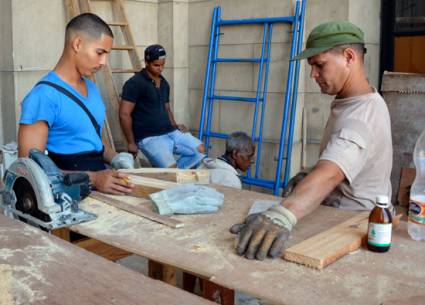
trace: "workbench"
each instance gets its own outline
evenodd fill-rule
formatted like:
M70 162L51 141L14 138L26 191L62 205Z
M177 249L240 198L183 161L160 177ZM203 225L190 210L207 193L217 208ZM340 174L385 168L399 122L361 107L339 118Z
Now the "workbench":
M155 304L172 304L179 305L183 304L200 305L214 304L210 302L159 281L155 281L127 268L79 248L69 243L19 221L10 219L0 214L0 305L8 305L61 304L96 305L119 304L123 305L140 304L150 305Z
M174 229L115 208L89 197L80 204L82 208L97 215L96 220L71 227L72 230L116 247L208 279L222 286L244 292L274 304L289 304L294 305L319 304L386 304L424 304L425 296L425 243L411 240L407 233L406 222L402 222L393 232L393 245L388 253L380 254L371 252L363 248L344 257L322 270L316 270L280 259L260 261L246 259L235 254L235 236L228 232L228 228L235 223L243 220L253 202L260 199L271 200L280 200L277 197L243 190L237 190L219 186L213 186L224 194L225 202L218 213L214 214L172 216L184 222L184 228ZM312 214L306 217L296 225L288 245L293 245L307 238L332 227L355 215L355 213L322 206ZM125 202L150 205L149 201L132 197L124 197Z

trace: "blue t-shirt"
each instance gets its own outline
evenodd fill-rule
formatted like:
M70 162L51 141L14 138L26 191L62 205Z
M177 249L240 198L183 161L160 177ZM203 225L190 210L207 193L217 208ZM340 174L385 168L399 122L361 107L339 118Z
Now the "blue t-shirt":
M46 147L48 151L60 154L72 154L86 152L101 151L103 146L102 142L88 116L82 108L76 103L65 95L54 88L45 84L41 84L34 87L23 100L20 124L33 124L39 121L46 121L49 127L48 138ZM105 118L106 110L99 91L93 82L85 78L84 79L87 89L87 97L83 96L76 90L65 82L53 71L51 71L41 79L52 82L63 87L75 95L88 109L94 117L102 129Z

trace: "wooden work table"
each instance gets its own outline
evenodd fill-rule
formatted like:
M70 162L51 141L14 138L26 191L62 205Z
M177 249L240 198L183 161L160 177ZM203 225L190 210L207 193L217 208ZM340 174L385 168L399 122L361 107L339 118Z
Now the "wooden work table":
M402 222L393 232L393 245L389 252L384 254L376 254L363 248L346 256L322 270L316 270L279 259L262 261L250 260L237 256L234 251L235 237L227 231L231 225L243 219L254 201L260 199L275 200L279 198L263 194L226 188L215 187L225 194L225 203L217 214L173 216L185 223L184 228L174 229L115 208L92 198L87 199L80 205L84 209L97 215L98 220L73 226L72 230L128 251L209 279L217 284L253 295L275 304L324 304L383 304L387 305L406 304L424 304L425 294L425 243L411 240L407 235L406 223ZM298 223L288 244L292 245L331 227L353 216L355 213L321 206L316 212ZM131 197L125 197L126 202L150 205L149 201L145 201Z
M0 214L0 305L7 305L62 304L97 305L118 304L124 305L141 304L151 305L156 304L186 304L207 305L212 303L159 281L153 280L133 271L95 255L19 221L10 219Z

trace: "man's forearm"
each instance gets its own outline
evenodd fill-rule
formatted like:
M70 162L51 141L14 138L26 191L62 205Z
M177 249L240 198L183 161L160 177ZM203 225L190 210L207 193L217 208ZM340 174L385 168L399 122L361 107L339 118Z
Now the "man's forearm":
M176 122L174 118L174 116L171 110L169 109L167 109L169 119L172 125L173 126L177 128L178 128L178 124Z
M345 178L343 173L336 164L330 161L320 161L317 165L295 188L289 197L283 202L283 206L289 209L297 218L299 220L316 209L327 196L333 191L336 186L342 182Z
M131 144L135 144L135 140L134 135L132 128L132 117L129 115L121 115L120 117L120 121L121 127L128 143Z
M108 141L103 141L104 147L103 157L104 161L105 161L110 164L113 158L117 153L108 145L110 144L106 142Z

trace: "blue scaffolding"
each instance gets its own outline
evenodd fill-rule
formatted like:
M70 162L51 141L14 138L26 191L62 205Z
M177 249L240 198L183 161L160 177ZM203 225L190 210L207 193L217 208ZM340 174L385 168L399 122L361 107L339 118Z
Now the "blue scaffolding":
M199 131L199 138L204 140L208 151L211 138L227 138L228 134L211 131L214 101L235 101L246 102L255 104L251 137L257 144L257 152L254 176L249 169L246 176L241 178L244 183L271 189L276 196L279 192L280 188L286 186L289 178L296 109L300 63L292 59L301 51L303 32L306 0L297 0L293 16L231 20L221 20L221 6L215 7L213 13L206 71L202 103ZM271 50L273 23L284 23L292 25L292 35L284 103L284 107L279 145L277 166L274 180L263 179L259 177L263 138L264 117L267 94L267 87ZM256 24L263 25L263 36L260 58L219 58L218 54L220 35L220 27L224 26L243 25ZM217 63L255 63L259 63L257 87L255 97L227 96L215 94L216 75ZM282 172L283 160L285 160L284 172L282 181ZM259 123L257 118L260 112Z

